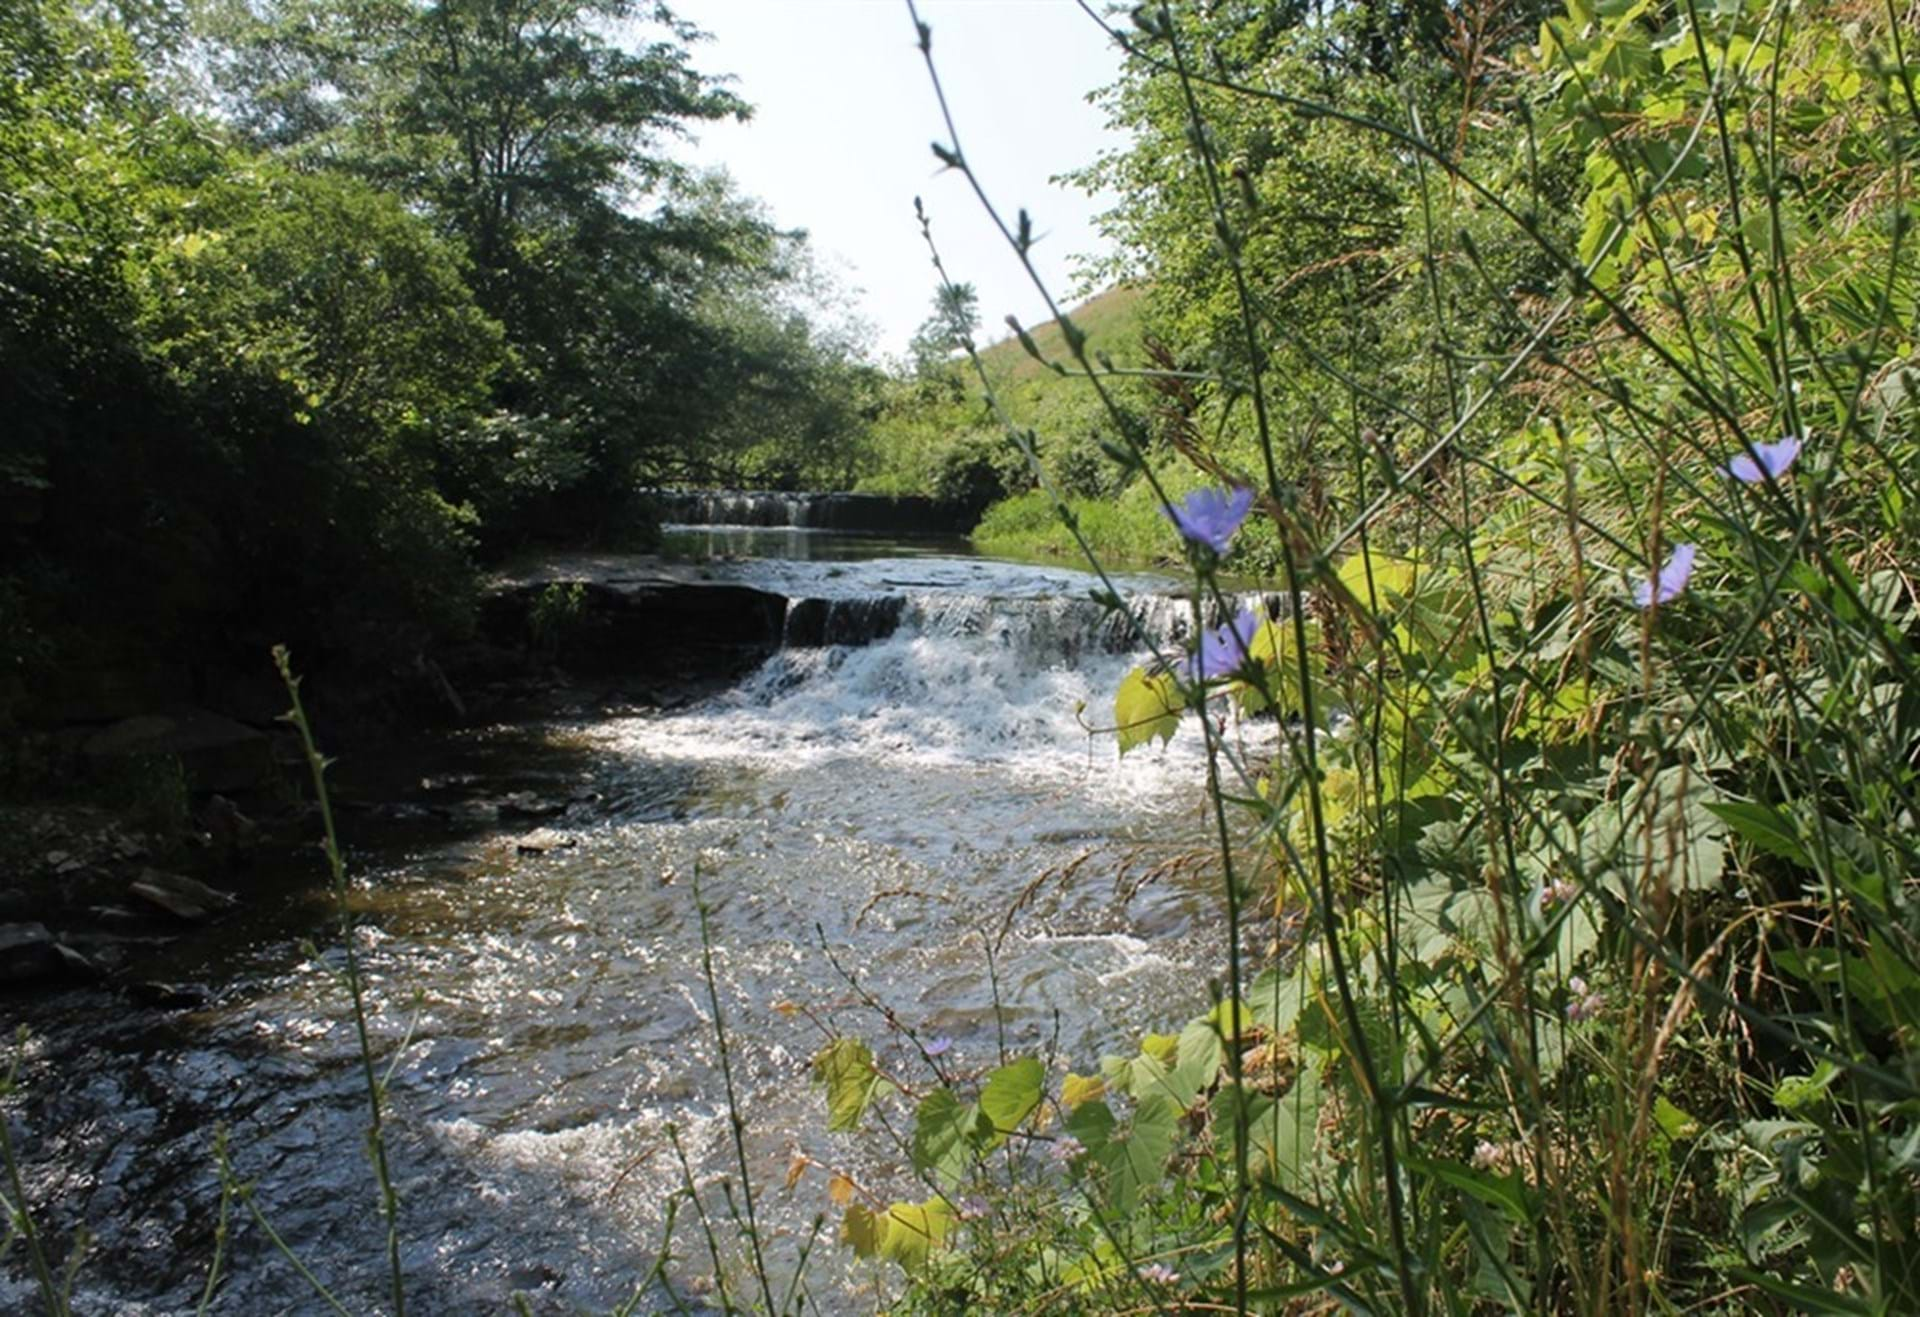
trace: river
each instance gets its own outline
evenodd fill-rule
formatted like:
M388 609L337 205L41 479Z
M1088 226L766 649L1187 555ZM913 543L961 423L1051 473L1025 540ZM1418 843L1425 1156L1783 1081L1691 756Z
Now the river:
M342 812L379 1059L394 1066L388 1102L410 1310L421 1313L504 1312L517 1291L538 1314L604 1311L628 1297L655 1265L665 1200L682 1178L667 1132L674 1127L710 1200L732 1157L694 901L696 878L711 909L712 949L762 1211L783 1260L828 1204L820 1172L781 1189L796 1151L918 1197L879 1141L825 1133L824 1103L806 1079L824 1021L871 1039L884 1060L906 1052L830 961L923 1034L951 1036L955 1069L994 1065L1000 1049L1048 1045L1084 1071L1149 1028L1172 1029L1206 1006L1205 969L1220 952L1200 804L1204 762L1193 734L1118 760L1112 738L1087 732L1140 652L1091 598L1086 574L967 557L960 542L704 528L681 532L672 547L718 558L713 574L800 597L899 600L892 632L864 644L782 649L731 689L664 712L589 707L436 736L386 774L415 784L399 808ZM327 903L305 889L176 948L164 969L191 1005L139 1009L101 988L23 1003L28 1040L13 1121L34 1200L62 1248L82 1223L92 1238L76 1287L77 1312L190 1313L206 1280L220 1198L212 1151L217 1126L265 1218L353 1313L385 1310L384 1236L364 1144L365 1103ZM255 1315L326 1310L255 1224L237 1219L213 1312ZM821 1311L870 1311L889 1274L823 1245L807 1280ZM1174 581L1136 576L1122 583L1165 638L1181 631ZM691 1303L712 1283L696 1234L682 1229L668 1275ZM0 1310L34 1310L17 1246L1 1265ZM540 825L497 817L513 791L554 803Z

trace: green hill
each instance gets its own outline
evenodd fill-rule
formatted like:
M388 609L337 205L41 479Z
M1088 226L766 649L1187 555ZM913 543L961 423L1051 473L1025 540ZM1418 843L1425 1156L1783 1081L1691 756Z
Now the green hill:
M969 502L977 509L1032 489L1037 478L988 404L987 393L968 361L958 357L938 370L896 380L871 433L868 474L859 487L872 492L922 493ZM1118 472L1100 445L1120 439L1113 420L1087 380L1050 369L1010 334L981 351L980 359L994 398L1019 428L1033 431L1047 477L1070 494L1097 499L1118 492ZM1088 337L1089 352L1125 367L1144 363L1140 323L1145 289L1129 285L1112 288L1070 309L1067 315ZM1077 372L1058 321L1031 328L1028 334L1047 362ZM1144 420L1151 406L1151 392L1137 379L1113 380L1109 390L1121 405Z
M1090 353L1104 352L1118 365L1139 365L1143 359L1140 344L1140 306L1144 291L1140 285L1128 284L1109 289L1068 310L1069 319L1088 336ZM1002 371L1009 382L1017 385L1035 379L1053 384L1068 383L1033 358L1011 334L980 353L990 376L998 377ZM1057 320L1029 329L1029 335L1047 358L1072 367L1072 358Z

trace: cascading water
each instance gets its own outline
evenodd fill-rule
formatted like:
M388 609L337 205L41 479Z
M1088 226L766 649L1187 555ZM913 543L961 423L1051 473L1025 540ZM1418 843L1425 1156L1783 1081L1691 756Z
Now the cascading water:
M675 1137L702 1183L733 1168L701 956L694 884L710 907L713 951L756 1179L778 1185L796 1151L858 1170L866 1183L912 1187L877 1146L825 1133L824 1108L804 1076L822 1037L806 1014L837 1011L890 1064L906 1064L903 1044L877 1015L845 1012L849 991L827 954L916 1029L951 1036L959 1069L994 1063L1002 1027L1015 1047L1057 1038L1060 1055L1083 1069L1142 1027L1173 1027L1205 1005L1204 971L1216 953L1209 881L1176 861L1204 845L1202 749L1192 731L1119 761L1102 724L1121 676L1145 651L1089 594L1091 577L976 561L924 559L741 566L737 579L889 620L854 644L790 643L736 688L674 712L493 727L433 747L435 779L526 787L571 802L536 854L502 830L361 835L346 815L363 922L358 936L383 1060L399 1055L389 1099L409 1292L420 1313L500 1311L517 1291L541 1314L604 1309L624 1299L653 1267L665 1197L681 1182ZM30 1195L59 1239L84 1222L97 1241L81 1272L79 1311L191 1312L205 1278L219 1196L211 1152L213 1127L226 1124L234 1167L281 1236L353 1311L378 1309L385 1291L383 1235L363 1147L364 1101L334 953L300 953L297 933L332 939L313 905L292 906L173 971L207 985L201 1009L136 1014L102 991L34 1003L24 1103L10 1111L28 1159ZM309 1312L321 1305L256 1227L237 1225L217 1312ZM820 1246L809 1282L823 1311L871 1307L877 1272ZM762 1195L763 1226L784 1258L825 1205L823 1184L808 1180L790 1195ZM1151 636L1177 651L1190 611L1157 580L1120 583ZM674 1283L696 1294L708 1270L688 1235L675 1243ZM422 802L453 819L472 804L449 787ZM30 1302L19 1270L0 1282L0 1310Z

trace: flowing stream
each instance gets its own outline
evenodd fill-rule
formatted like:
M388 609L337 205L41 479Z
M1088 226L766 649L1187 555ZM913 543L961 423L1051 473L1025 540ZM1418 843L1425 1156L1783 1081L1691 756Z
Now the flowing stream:
M670 1126L703 1185L734 1168L719 1059L704 979L695 883L710 908L712 955L765 1229L783 1266L828 1201L821 1171L781 1188L795 1151L851 1168L883 1190L923 1196L877 1141L830 1134L806 1070L826 1019L872 1040L884 1064L908 1065L906 1043L855 997L842 973L923 1034L951 1036L957 1070L996 1064L1000 1039L1090 1068L1099 1054L1203 1010L1218 935L1201 800L1204 760L1191 733L1124 759L1079 720L1099 721L1139 648L1090 597L1088 575L818 537L788 559L716 562L713 575L886 617L867 643L785 647L734 688L673 710L514 721L440 738L388 772L414 783L402 806L343 813L377 1053L391 1065L390 1134L410 1309L451 1314L507 1311L516 1290L536 1313L604 1312L644 1282L659 1251L663 1201L682 1181ZM384 1233L364 1143L366 1102L327 901L309 889L178 947L165 972L201 997L191 1006L135 1007L101 989L26 1002L25 1097L11 1109L31 1195L62 1249L80 1224L92 1235L75 1302L80 1313L191 1313L206 1279L220 1202L213 1132L225 1126L233 1171L289 1246L353 1313L385 1310ZM328 1310L254 1223L236 1216L215 1313L308 1313ZM885 1274L822 1242L807 1282L823 1311L871 1310ZM1164 639L1183 632L1172 581L1133 577L1123 585ZM713 1271L695 1232L681 1229L669 1275L690 1301L706 1292ZM34 1308L18 1247L0 1265L0 1311ZM495 819L515 791L565 807L536 824ZM689 534L706 551L737 546L705 527Z

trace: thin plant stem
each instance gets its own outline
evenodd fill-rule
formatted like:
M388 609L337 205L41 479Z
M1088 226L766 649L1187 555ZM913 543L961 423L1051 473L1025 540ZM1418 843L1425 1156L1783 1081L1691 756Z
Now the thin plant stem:
M399 1249L398 1197L390 1172L383 1111L384 1088L375 1073L356 946L355 918L325 776L329 761L319 751L300 695L301 678L294 674L290 654L284 645L273 648L274 663L292 704L284 719L296 729L312 779L324 828L324 847L339 918L347 982L369 1115L368 1143L381 1198L381 1210L386 1223L386 1249L394 1317L405 1317L405 1284Z

